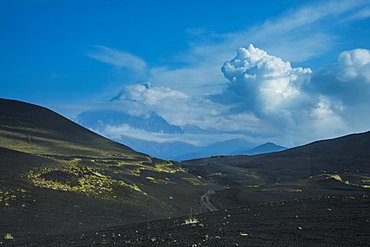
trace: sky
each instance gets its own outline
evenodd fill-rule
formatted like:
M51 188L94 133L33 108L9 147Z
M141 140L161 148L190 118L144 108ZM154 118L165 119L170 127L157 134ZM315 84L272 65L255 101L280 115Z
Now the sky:
M0 2L0 97L19 100L45 106L73 120L83 111L114 109L135 116L145 117L151 114L161 116L170 124L182 127L191 125L206 130L200 135L172 135L157 133L148 133L129 126L106 126L100 133L107 136L130 135L137 138L146 138L160 142L180 140L195 144L224 140L234 137L241 137L256 143L270 141L290 147L321 139L370 130L370 2L366 0L307 1L303 0L211 0L162 1L90 0L13 0Z

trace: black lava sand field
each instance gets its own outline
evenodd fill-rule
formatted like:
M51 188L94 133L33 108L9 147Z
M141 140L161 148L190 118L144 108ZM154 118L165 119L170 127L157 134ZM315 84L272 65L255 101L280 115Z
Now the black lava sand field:
M331 196L287 201L270 204L261 204L248 207L201 214L192 216L196 219L193 223L185 223L189 217L176 218L128 225L86 232L76 232L75 234L47 236L35 239L17 239L17 236L11 236L15 239L2 240L3 246L370 246L370 194L350 196Z

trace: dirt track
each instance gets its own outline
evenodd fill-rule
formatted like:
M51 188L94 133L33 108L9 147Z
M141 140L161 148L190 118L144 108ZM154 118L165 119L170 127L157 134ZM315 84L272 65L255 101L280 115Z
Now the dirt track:
M201 196L200 201L201 206L208 210L208 211L213 212L218 210L210 201L210 196L216 193L215 192L214 190L208 190L205 194Z

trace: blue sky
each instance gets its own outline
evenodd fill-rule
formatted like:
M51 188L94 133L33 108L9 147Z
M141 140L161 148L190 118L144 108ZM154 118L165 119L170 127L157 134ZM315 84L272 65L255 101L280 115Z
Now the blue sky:
M162 116L171 124L181 126L190 124L219 133L218 140L239 136L255 142L272 141L287 146L298 145L312 140L332 137L348 133L368 130L370 75L369 69L370 29L370 2L365 0L307 1L297 0L223 1L219 0L207 1L175 1L63 0L14 0L0 2L0 58L0 97L20 100L46 106L72 119L83 110L120 108L127 113L145 116L150 111ZM152 135L135 130L136 137L145 136L160 141L180 139L190 142L206 138L197 136L187 136L175 137ZM124 94L114 103L106 103L120 92ZM151 82L152 88L141 88L144 82ZM110 136L112 127L101 133ZM115 126L114 132L128 130ZM211 133L208 138L215 140Z

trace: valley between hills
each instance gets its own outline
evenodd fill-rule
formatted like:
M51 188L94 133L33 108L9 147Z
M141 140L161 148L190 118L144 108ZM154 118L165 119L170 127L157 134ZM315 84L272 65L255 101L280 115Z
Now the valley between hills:
M370 193L370 132L354 134L333 139L314 142L307 145L278 152L256 155L217 156L180 162L160 159L135 151L128 147L98 135L52 111L42 107L18 101L0 99L0 246L209 246L368 246L370 241Z

